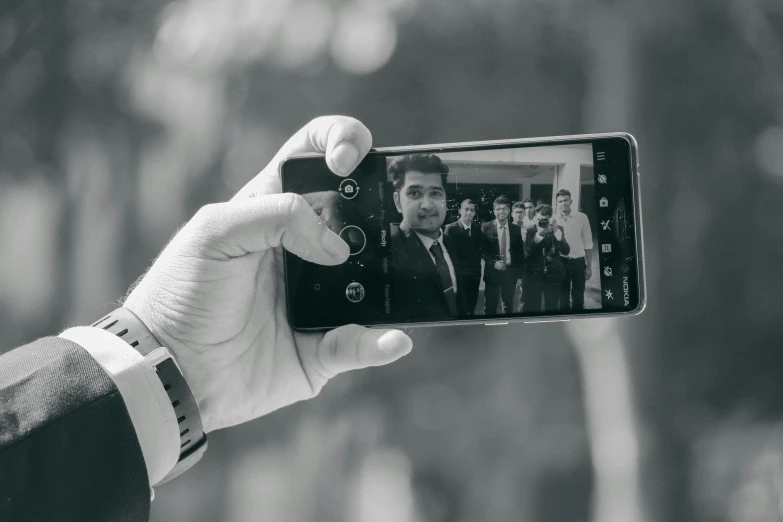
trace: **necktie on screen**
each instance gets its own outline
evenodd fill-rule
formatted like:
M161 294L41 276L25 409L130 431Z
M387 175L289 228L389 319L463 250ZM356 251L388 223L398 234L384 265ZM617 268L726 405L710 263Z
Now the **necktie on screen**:
M444 295L451 314L452 315L457 315L456 298L448 265L445 259L442 248L438 241L436 239L430 248L430 251L435 258L436 269L440 277L441 282L444 289Z
M507 247L506 240L505 225L500 225L500 244L501 246L500 251L500 255L501 259L505 264L507 257Z

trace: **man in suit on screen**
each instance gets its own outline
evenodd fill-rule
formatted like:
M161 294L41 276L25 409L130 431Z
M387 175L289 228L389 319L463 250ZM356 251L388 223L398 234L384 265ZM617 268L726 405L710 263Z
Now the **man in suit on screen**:
M444 229L444 235L452 241L454 255L453 259L456 272L458 285L457 300L460 313L470 316L474 315L477 303L481 274L481 244L482 240L481 225L474 220L477 213L477 205L472 199L467 199L461 202L459 213L460 217L457 221L448 225Z
M482 255L485 262L484 274L485 290L485 302L484 311L486 315L495 314L499 298L502 305L503 313L513 313L513 302L517 279L522 276L522 270L524 262L524 247L521 228L508 220L511 204L509 198L500 195L493 203L493 212L496 219L482 225L483 242Z
M408 320L454 317L458 315L457 297L458 285L452 254L453 250L450 239L444 235L441 229L446 217L447 205L445 185L449 168L438 156L431 154L411 154L395 158L387 168L394 187L393 196L396 208L402 215L402 221L398 226L392 225L391 232L393 288L393 306L398 316Z

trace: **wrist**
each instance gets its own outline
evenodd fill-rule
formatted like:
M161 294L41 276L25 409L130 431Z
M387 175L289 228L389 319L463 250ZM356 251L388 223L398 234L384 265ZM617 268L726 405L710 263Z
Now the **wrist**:
M146 292L142 282L121 302L121 306L134 314L154 337L160 346L165 346L176 356L173 339L167 333L163 326L162 314L159 312L160 306L155 300L150 297L150 293Z
M157 339L161 346L165 346L173 355L184 378L196 401L201 418L202 426L204 433L209 433L214 429L209 406L210 402L206 400L210 393L204 386L205 379L198 377L199 368L193 365L189 355L194 352L186 343L176 338L171 332L177 331L176 322L172 316L173 312L170 307L154 299L148 297L148 293L138 286L123 303L123 307L128 309L135 314Z
M198 461L205 451L207 440L198 404L177 356L166 344L167 338L159 336L162 330L154 328L158 321L152 321L147 313L149 309L145 307L132 308L124 306L114 310L92 325L119 337L137 351L154 370L156 376L168 397L177 424L176 429L178 433L178 459L175 466L161 482L167 481L179 475Z

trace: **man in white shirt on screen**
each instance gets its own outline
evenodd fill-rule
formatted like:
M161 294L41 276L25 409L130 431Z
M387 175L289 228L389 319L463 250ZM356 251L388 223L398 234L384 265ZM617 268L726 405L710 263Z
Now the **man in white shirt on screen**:
M560 311L572 310L576 311L584 309L584 300L586 281L592 277L591 259L593 244L592 235L588 218L584 213L572 209L572 200L570 191L564 189L557 192L556 199L558 213L557 222L564 230L566 240L570 247L570 254L562 256L566 266L566 277L561 287L560 304Z

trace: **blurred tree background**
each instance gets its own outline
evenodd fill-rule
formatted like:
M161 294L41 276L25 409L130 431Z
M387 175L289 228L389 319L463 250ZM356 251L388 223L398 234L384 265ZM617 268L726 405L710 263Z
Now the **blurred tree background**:
M413 353L397 364L338 377L317 398L211 437L209 452L194 471L158 489L152 520L395 521L783 521L783 370L781 316L783 241L783 2L772 0L609 1L475 0L182 0L167 2L100 0L5 0L0 15L0 352L101 316L146 268L178 227L204 203L227 199L263 166L288 136L317 114L343 113L359 118L371 129L378 146L625 130L635 135L640 145L649 307L639 318L553 324L415 329Z

